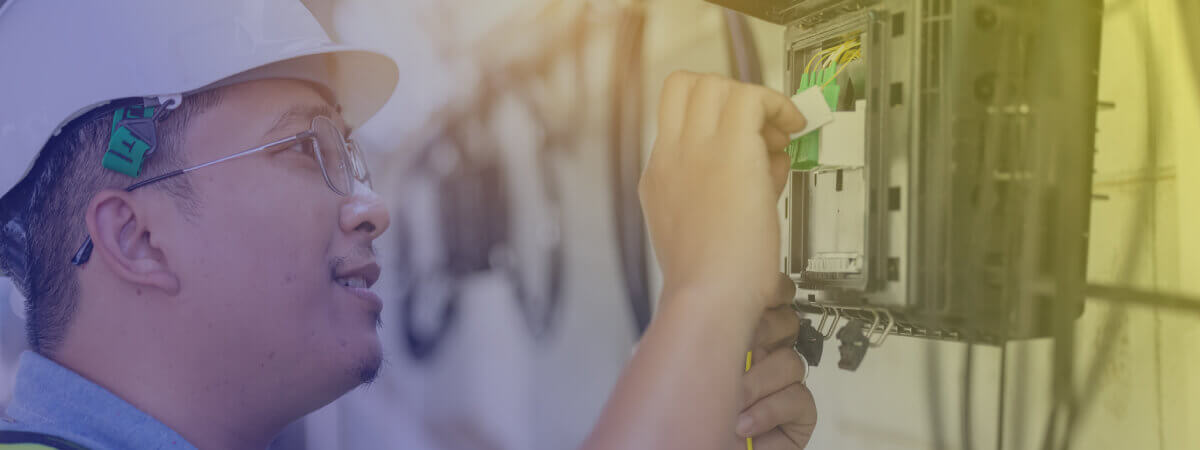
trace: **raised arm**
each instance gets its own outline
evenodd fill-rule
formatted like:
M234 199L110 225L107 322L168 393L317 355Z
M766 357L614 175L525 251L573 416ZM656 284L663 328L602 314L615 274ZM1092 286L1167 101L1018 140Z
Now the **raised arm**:
M780 236L776 207L790 161L782 150L788 143L788 134L803 129L805 120L787 97L763 87L740 83L719 76L677 72L667 78L659 105L658 132L650 160L640 183L640 195L664 281L658 310L584 449L727 449L733 440L733 429L742 404L740 382L755 326L766 308L791 300L795 287L777 271Z

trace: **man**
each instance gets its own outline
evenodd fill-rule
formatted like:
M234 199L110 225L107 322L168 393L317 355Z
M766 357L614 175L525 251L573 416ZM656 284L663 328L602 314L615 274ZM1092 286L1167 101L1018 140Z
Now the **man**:
M64 448L262 448L287 424L373 378L381 365L377 326L382 303L369 289L380 274L370 243L388 228L388 213L370 187L370 179L348 123L361 123L382 105L398 81L396 65L385 57L332 44L302 5L283 1L174 3L145 1L93 4L9 0L0 11L0 59L5 60L4 105L19 105L0 114L0 142L7 162L0 173L1 267L28 298L28 338L33 351L22 356L7 427L0 441L39 442ZM775 300L773 266L762 272L723 272L719 267L762 269L779 244L759 235L742 254L696 243L732 232L759 232L773 212L765 150L803 122L792 106L761 89L745 91L751 103L708 101L749 88L709 76L691 92L692 77L680 75L667 89L676 99L697 97L701 110L664 112L669 119L693 118L748 113L714 143L750 147L743 154L763 157L736 174L716 164L691 168L758 179L753 182L726 179L730 193L748 192L754 220L735 224L699 216L704 225L681 231L655 217L680 217L670 189L645 191L658 254L675 260L664 265L669 294L591 442L604 448L725 446L735 427L736 410L755 418L741 433L760 436L760 449L779 444L802 446L815 421L807 388L795 383L803 370L793 358L768 357L763 369L745 378L728 350L787 346L794 324L770 319L755 343L750 337L764 309ZM686 247L715 250L696 262L674 250ZM106 39L116 24L129 26L120 39ZM670 139L658 150L702 141ZM711 154L711 144L694 146L698 155ZM633 424L620 418L646 418Z

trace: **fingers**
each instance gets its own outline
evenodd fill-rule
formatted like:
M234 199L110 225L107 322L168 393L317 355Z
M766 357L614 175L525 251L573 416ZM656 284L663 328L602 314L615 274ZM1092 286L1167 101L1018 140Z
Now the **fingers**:
M791 156L785 152L771 152L769 155L770 170L773 186L773 192L781 193L786 185L791 166Z
M777 427L793 441L803 441L802 444L806 444L816 424L817 419L815 403L810 391L803 385L796 383L756 403L739 416L736 431L739 436L750 437L765 433Z
M677 140L682 133L691 91L698 80L699 75L681 70L670 74L665 81L659 102L658 119L658 132L657 139Z
M776 150L784 150L790 142L789 135L774 127L767 126L762 129L761 133L767 145L768 150L774 155Z
M765 113L765 125L774 127L785 133L790 134L802 130L807 124L805 118L788 96L770 89L760 86L759 91L763 94L762 103Z
M803 380L806 368L804 363L795 352L788 348L784 348L768 354L764 360L754 361L751 368L743 377L743 408L754 405ZM770 425L778 425L778 422Z
M789 345L793 343L799 330L799 318L790 306L779 306L770 309L765 312L759 322L754 343L754 350L755 354L767 355L784 345Z
M798 450L804 448L799 446L794 442L780 429L775 429L753 437L753 446L755 450ZM747 448L744 437L734 448L743 450Z
M737 84L730 79L710 74L705 74L697 77L688 101L687 114L684 125L684 133L697 134L699 138L703 139L715 133L722 111L725 107L730 92Z
M704 75L678 70L667 77L660 99L658 121L658 139L677 139L685 132L715 133L719 130L729 132L733 136L755 134L764 135L770 151L781 151L787 143L786 136L805 127L805 119L787 96L766 87L737 82L717 75Z
M727 131L733 133L750 133L757 132L765 128L773 128L783 133L788 134L802 130L806 123L805 119L788 97L765 87L745 84L740 84L730 94L729 105L722 114L719 125ZM784 147L772 147L770 151L782 151Z
M776 192L781 191L787 180L787 175L790 170L791 162L791 157L784 151L789 143L789 136L776 128L767 126L762 129L761 133L766 143L768 151L771 175L773 182L773 186Z
M818 420L815 402L810 391L806 387L802 386L803 397L796 400L803 402L802 408L802 414L794 419L779 426L779 430L795 444L797 448L802 449L806 447L810 441Z
M787 305L791 305L795 298L796 290L795 282L785 274L781 273L777 273L775 292L772 306Z

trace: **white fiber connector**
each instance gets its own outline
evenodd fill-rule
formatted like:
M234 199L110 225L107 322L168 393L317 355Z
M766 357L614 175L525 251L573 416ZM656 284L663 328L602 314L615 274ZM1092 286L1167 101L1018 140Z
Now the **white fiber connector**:
M829 107L819 86L813 86L791 97L793 103L805 117L807 123L804 129L796 133L790 134L790 139L794 140L822 127L834 121L834 113Z

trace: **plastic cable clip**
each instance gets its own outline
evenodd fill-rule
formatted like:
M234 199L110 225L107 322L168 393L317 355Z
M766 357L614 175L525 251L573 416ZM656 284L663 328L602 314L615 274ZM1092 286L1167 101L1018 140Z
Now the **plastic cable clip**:
M156 144L156 133L153 117L155 107L145 107L140 104L117 109L114 113L112 128L106 152L102 160L102 167L133 177L138 176L146 155Z
M133 105L117 109L114 113L107 150L102 160L102 167L136 178L139 174L145 159L157 149L157 122L165 118L168 112L179 106L182 99L180 95L171 95L155 98L148 98L140 105Z

